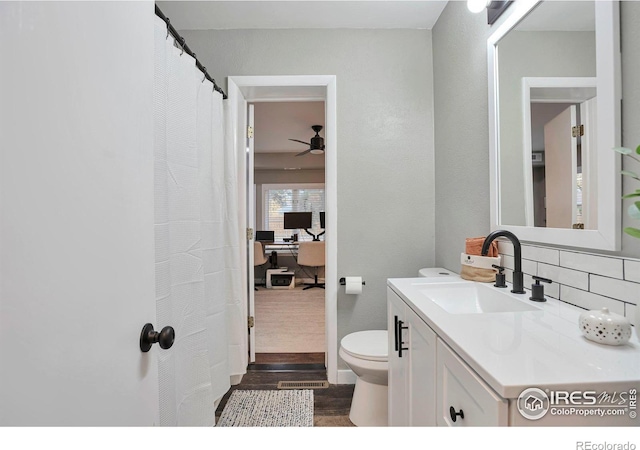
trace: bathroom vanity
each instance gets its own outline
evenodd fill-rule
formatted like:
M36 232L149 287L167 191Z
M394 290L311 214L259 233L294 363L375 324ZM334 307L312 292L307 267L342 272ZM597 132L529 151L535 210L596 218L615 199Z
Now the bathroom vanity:
M529 301L530 294L513 294L488 283L432 278L388 279L389 381L389 426L639 426L637 392L640 388L640 344L635 329L629 342L619 346L605 345L586 340L578 328L578 316L583 310L550 298L541 303Z

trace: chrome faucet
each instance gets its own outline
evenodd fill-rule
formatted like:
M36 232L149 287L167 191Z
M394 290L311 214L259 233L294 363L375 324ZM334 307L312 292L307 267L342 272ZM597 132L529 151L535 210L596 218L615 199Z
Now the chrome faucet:
M489 246L497 237L506 237L513 243L514 249L514 257L513 286L512 293L522 294L526 293L523 287L523 275L521 267L522 260L521 259L521 245L519 239L511 232L504 230L496 230L488 235L484 240L481 251L481 256L486 256L488 252Z

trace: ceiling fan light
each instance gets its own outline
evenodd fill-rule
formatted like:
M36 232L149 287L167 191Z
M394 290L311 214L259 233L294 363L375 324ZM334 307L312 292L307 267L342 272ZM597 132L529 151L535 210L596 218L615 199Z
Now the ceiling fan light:
M324 150L322 149L314 149L310 150L310 153L315 154L323 154L324 152Z

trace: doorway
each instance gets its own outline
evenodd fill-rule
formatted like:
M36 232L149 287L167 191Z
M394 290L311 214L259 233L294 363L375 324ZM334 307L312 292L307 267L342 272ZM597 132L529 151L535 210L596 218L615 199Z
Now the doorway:
M229 106L233 123L231 132L237 152L238 175L240 188L239 199L241 205L247 205L247 199L254 192L241 183L248 177L246 156L250 145L247 140L247 113L250 103L277 102L323 101L325 105L325 127L324 131L325 149L325 180L326 264L324 300L325 328L325 363L328 381L333 384L337 384L337 298L338 284L337 263L337 180L336 101L336 77L331 75L312 76L284 76L228 77ZM247 253L243 261L247 271L245 278L248 287L247 304L248 316L255 313L253 262L253 239L248 237L247 241L251 248ZM249 335L244 348L255 361L255 334L249 327ZM240 218L241 227L249 229L251 222L246 211Z
M325 301L324 288L307 286L317 277L321 282L325 277L325 261L318 261L316 267L309 267L298 261L298 249L317 238L317 247L325 245L324 237L325 191L325 153L319 150L310 151L314 136L320 136L316 143L323 142L325 123L325 101L292 101L282 102L270 101L249 103L249 122L253 124L253 169L253 195L248 196L248 216L253 218L254 239L260 243L253 248L266 256L254 254L255 278L254 303L255 365L261 367L305 364L324 369L325 355ZM308 220L309 224L289 223L291 217Z

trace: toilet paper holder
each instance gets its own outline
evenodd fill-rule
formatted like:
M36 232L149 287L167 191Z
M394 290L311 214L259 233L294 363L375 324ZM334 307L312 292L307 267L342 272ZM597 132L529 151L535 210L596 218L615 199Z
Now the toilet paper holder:
M346 285L346 278L344 277L340 278L339 281L340 285ZM363 279L362 284L363 285L365 285L365 281Z

